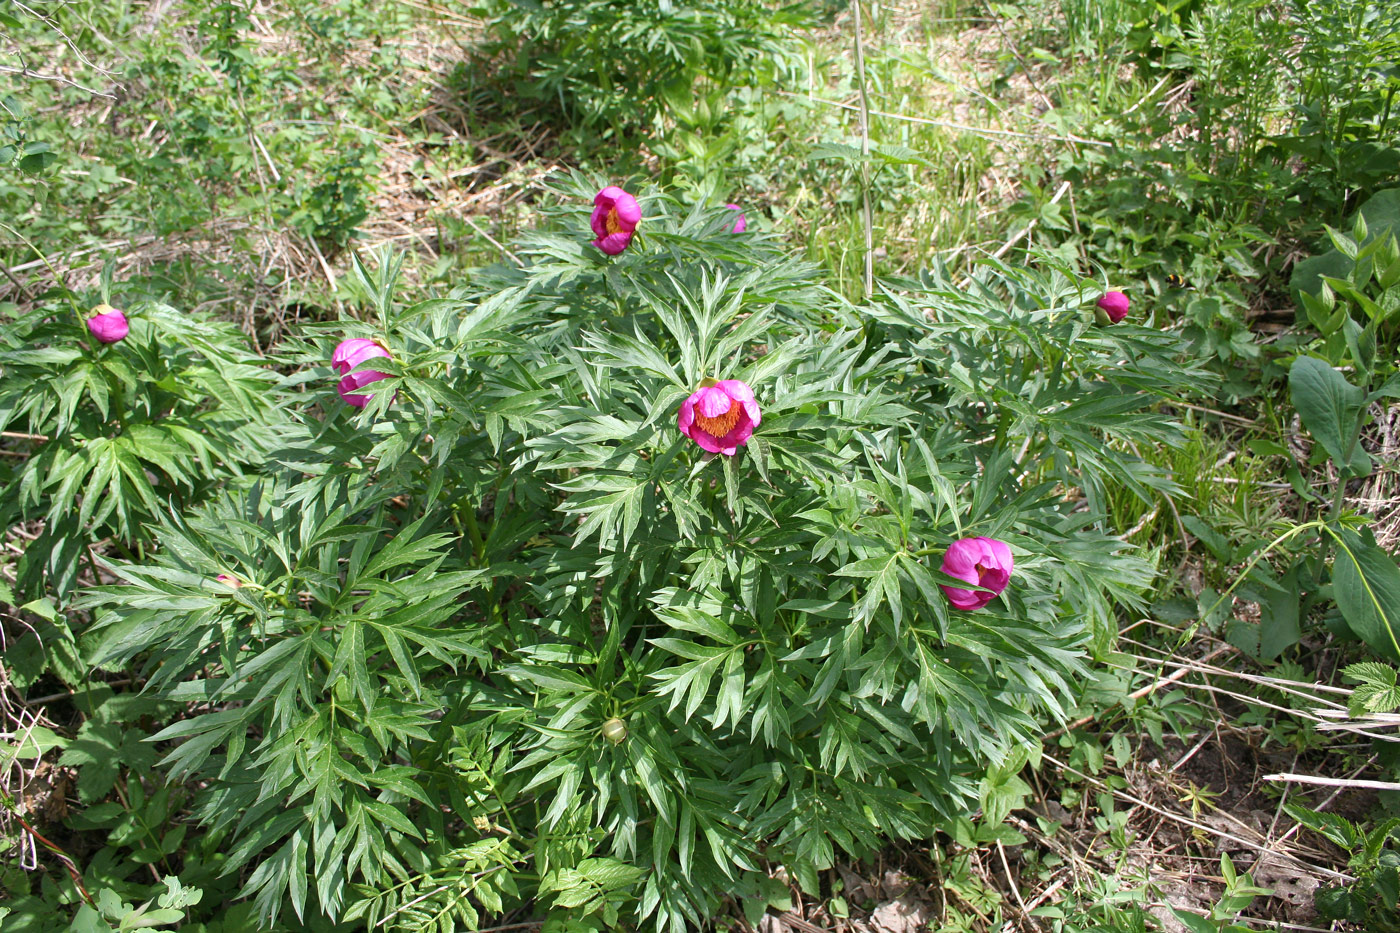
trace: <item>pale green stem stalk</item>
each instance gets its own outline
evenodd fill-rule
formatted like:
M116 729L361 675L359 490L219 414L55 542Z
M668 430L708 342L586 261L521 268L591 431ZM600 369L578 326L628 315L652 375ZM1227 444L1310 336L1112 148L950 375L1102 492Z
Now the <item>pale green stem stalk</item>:
M870 196L870 179L869 158L870 150L869 127L869 104L863 53L862 20L860 0L852 4L855 25L854 52L860 99L861 175L863 210L864 242L864 296L868 300L873 296L873 220Z
M1236 578L1209 609L1202 614L1202 621L1210 616L1245 580L1256 565L1276 547L1292 537L1304 531L1316 528L1326 528L1326 523L1320 520L1316 520L1292 527L1255 554Z

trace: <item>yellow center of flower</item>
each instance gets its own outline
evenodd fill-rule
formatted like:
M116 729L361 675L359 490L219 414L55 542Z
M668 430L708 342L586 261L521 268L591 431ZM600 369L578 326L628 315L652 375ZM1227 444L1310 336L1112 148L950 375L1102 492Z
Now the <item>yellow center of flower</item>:
M709 418L697 410L693 415L694 424L698 426L708 434L715 438L722 438L734 428L739 419L742 408L738 403L731 399L729 407L723 414Z
M605 220L605 228L609 234L614 234L622 232L621 222L617 210L614 208L608 210Z

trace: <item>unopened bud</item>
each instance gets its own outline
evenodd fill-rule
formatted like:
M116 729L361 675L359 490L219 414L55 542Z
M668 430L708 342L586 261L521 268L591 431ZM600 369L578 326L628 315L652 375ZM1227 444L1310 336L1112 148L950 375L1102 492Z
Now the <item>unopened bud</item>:
M619 718L611 718L603 723L601 730L604 737L611 743L615 745L621 744L627 737L628 729L625 721Z

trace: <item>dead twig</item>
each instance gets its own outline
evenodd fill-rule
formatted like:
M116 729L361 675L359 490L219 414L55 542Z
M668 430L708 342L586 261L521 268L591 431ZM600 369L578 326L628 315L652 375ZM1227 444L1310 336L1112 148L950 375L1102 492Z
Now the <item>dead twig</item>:
M1078 143L1111 148L1113 143L1070 135L1040 134L973 126L957 123L875 110L869 110L870 115L925 125L929 125L978 135ZM847 110L859 110L857 106L798 92L779 90L781 95L801 98Z
M1263 780L1299 783L1312 785L1351 788L1362 788L1380 790L1400 790L1400 783L1351 778L1345 779L1330 778L1292 773L1277 773L1263 776Z
M1188 667L1181 667L1179 670L1135 691L1127 696L1129 700L1135 700L1146 696L1163 687L1178 681L1192 670ZM1047 741L1092 722L1097 718L1097 714L1091 714L1044 735L1042 741ZM1213 650L1204 660L1208 660L1233 649L1233 646L1226 645Z
M22 77L59 83L80 89L92 95L113 100L117 100L116 95L89 87L62 75L41 73L32 70L27 67L0 66L0 73L15 75Z
M1295 863L1311 872L1345 882L1355 881L1354 877L1334 870L1311 864L1290 853L1281 851L1275 847L1281 845L1283 841L1269 845L1249 840L1237 835L1166 810L1139 797L1114 788L1104 782L1045 753L1042 758L1061 770L1075 775L1102 791L1110 793L1117 798L1197 831L1225 839L1256 852L1272 854ZM1232 820L1241 826L1238 820ZM1221 815L1229 818L1229 814Z

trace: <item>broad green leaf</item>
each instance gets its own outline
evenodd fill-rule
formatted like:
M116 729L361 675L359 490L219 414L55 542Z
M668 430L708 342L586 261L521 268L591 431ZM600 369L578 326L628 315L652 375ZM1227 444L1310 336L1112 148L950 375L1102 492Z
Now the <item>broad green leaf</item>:
M1329 529L1337 545L1333 566L1333 594L1347 623L1354 632L1374 650L1393 661L1400 661L1400 569L1391 555L1379 547L1369 532L1363 537L1349 528Z
M1339 469L1351 467L1354 476L1369 472L1369 459L1355 442L1364 396L1363 390L1353 385L1340 373L1325 362L1314 357L1300 356L1292 364L1289 374L1290 393L1294 404L1305 426L1317 441L1322 445Z

